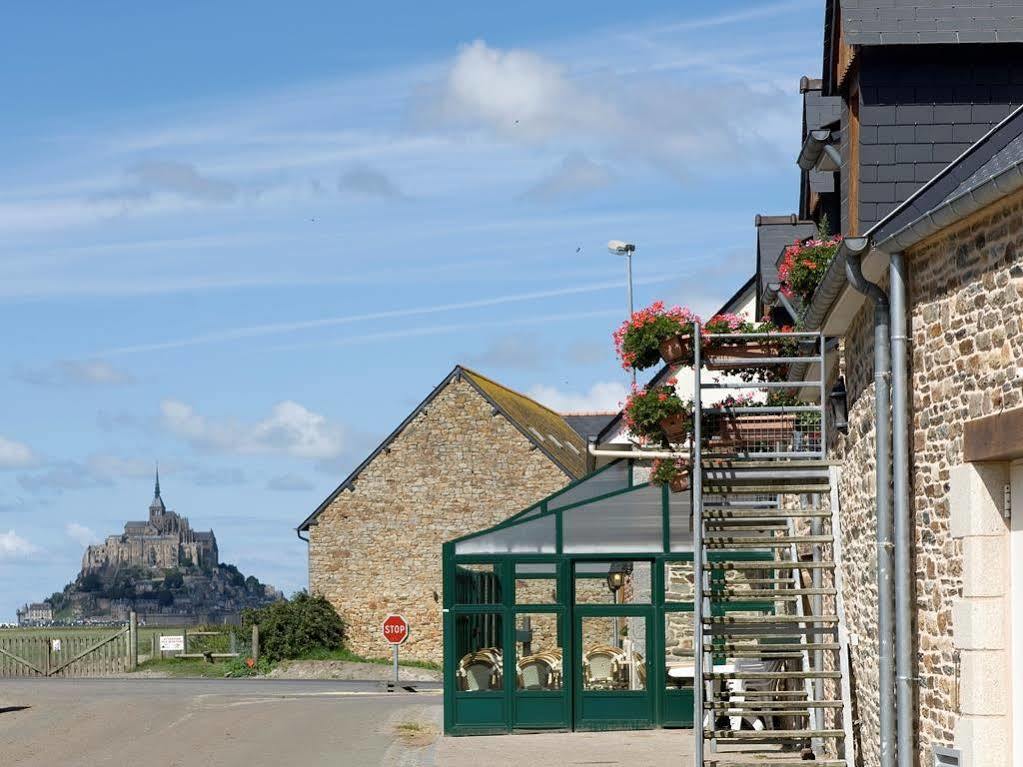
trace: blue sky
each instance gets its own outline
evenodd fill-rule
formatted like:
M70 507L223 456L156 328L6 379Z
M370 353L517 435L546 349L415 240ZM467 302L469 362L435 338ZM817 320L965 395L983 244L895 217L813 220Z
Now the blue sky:
M214 528L224 559L288 592L306 585L305 549L292 530L370 449L459 361L567 411L614 407L625 388L609 336L625 312L623 264L604 249L609 238L635 241L636 305L662 298L711 312L751 274L754 254L753 214L794 212L800 119L799 76L819 74L822 2L517 3L285 4L275 3L59 4L7 11L0 49L0 143L0 324L5 330L0 385L0 620L11 620L19 603L44 597L75 576L84 547L147 513L154 461L160 460L164 500L202 529Z

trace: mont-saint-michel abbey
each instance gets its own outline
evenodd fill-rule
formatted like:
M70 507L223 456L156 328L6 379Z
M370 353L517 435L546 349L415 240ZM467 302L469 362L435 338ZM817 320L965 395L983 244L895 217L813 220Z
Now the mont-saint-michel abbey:
M220 564L216 539L213 531L193 531L187 518L167 509L161 495L159 477L157 472L154 497L149 507L148 521L126 521L123 534L108 536L104 543L88 546L82 560L82 574L135 566L149 568L169 569L183 566L209 570Z
M159 476L157 471L153 498L148 509L148 520L125 522L123 533L108 536L103 543L88 545L83 556L81 570L75 580L43 602L51 608L50 615L26 609L18 613L23 623L32 625L67 624L102 624L122 622L134 611L142 624L166 626L237 623L243 609L262 606L282 598L281 592L251 576L246 577L234 564L222 563L214 531L193 531L187 517L168 509L162 497Z

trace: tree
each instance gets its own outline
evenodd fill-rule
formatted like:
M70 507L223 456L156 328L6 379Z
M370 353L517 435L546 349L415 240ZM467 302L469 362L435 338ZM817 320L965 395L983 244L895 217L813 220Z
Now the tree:
M182 574L178 569L173 569L168 571L163 580L163 585L165 589L174 589L181 588L184 584L184 579Z

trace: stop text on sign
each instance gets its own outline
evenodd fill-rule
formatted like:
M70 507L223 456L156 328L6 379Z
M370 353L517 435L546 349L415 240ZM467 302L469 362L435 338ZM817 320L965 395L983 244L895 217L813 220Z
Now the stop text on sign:
M401 615L390 615L385 620L383 624L382 630L384 638L388 643L395 645L401 644L408 638L409 630L409 624Z

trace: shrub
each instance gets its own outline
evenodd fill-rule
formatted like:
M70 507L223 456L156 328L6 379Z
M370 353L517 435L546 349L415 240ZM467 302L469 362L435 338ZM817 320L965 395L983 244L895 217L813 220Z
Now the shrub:
M660 424L663 419L681 414L686 416L691 427L692 413L692 403L679 397L675 389L676 379L672 378L664 385L642 390L634 390L627 400L623 411L625 423L633 435L643 439L656 439L668 443Z
M688 309L676 306L666 310L663 302L657 301L647 308L634 313L613 335L617 353L622 362L622 368L640 370L652 367L660 361L659 345L663 341L678 335L693 335L693 322L699 318Z
M343 647L345 636L345 624L331 604L322 596L313 597L303 591L294 595L290 601L282 600L262 608L245 610L242 617L244 628L250 628L254 624L259 625L261 656L272 662L299 657L315 648L338 649Z

